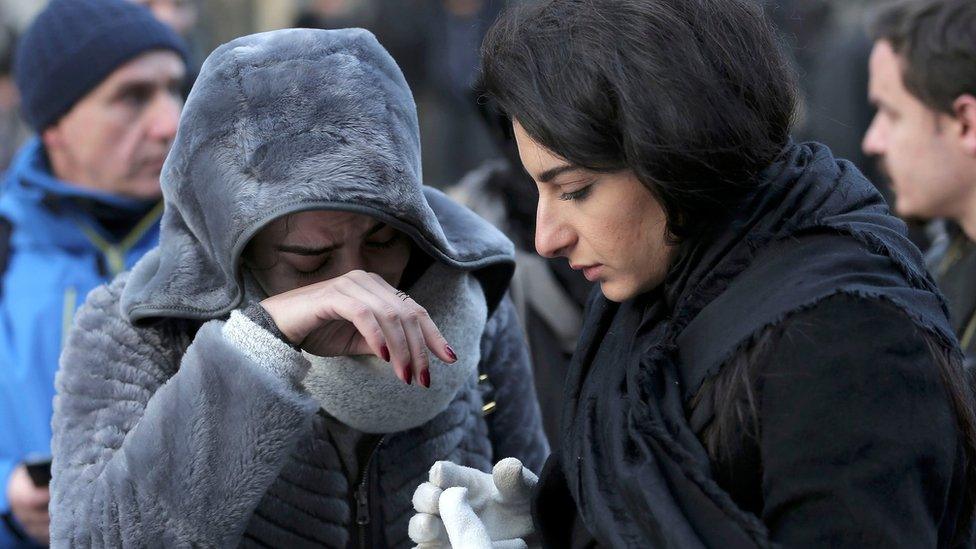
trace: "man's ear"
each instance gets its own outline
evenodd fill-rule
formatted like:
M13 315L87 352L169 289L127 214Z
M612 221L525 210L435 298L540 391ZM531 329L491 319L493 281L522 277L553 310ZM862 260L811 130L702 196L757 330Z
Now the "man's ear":
M43 144L46 151L55 151L60 149L63 139L59 124L55 123L42 130L40 136Z
M960 124L960 134L961 144L966 153L971 156L976 157L976 97L969 94L965 94L958 97L953 104L953 109L956 119Z

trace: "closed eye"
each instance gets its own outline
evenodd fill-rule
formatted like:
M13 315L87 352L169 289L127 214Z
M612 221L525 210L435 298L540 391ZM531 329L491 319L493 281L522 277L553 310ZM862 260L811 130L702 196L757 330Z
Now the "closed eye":
M400 232L395 234L386 240L380 241L366 241L365 244L367 247L375 249L387 249L391 248L397 244L401 236Z
M590 193L592 189L593 184L591 184L575 191L560 194L559 199L566 201L576 201L585 199Z
M317 266L313 269L309 270L295 269L296 277L300 280L308 280L317 279L325 271L331 260L331 256L328 256Z

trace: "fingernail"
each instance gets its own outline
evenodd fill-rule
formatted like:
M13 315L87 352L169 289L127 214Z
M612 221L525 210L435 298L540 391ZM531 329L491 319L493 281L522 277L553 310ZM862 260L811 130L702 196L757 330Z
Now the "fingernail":
M420 382L424 387L429 388L430 386L430 376L429 369L425 369L420 372L419 376L420 378Z
M385 344L381 348L381 354L384 361L389 362L390 360L390 353L388 348Z
M447 353L452 360L452 362L456 362L458 358L455 352L451 346L447 344L445 349Z
M412 369L412 364L408 364L408 365L404 371L405 382L409 385L413 384L412 383L413 378Z

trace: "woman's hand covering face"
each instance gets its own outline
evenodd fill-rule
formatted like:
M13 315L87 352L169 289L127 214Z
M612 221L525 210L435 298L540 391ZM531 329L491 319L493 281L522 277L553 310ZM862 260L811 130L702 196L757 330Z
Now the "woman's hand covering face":
M426 310L377 274L356 270L335 278L305 286L265 299L262 304L283 334L293 343L316 355L325 356L373 354L393 364L398 377L407 384L416 379L426 387L430 382L428 349L444 362L451 363L457 361L454 352L430 318Z
M455 362L454 354L423 308L394 286L399 283L412 249L407 237L387 224L365 215L332 211L311 211L293 214L272 222L253 238L245 254L245 264L269 297L261 302L283 334L293 343L316 355L327 356L373 354L392 363L398 376L409 384L415 378L423 385L429 385L427 349L446 362Z

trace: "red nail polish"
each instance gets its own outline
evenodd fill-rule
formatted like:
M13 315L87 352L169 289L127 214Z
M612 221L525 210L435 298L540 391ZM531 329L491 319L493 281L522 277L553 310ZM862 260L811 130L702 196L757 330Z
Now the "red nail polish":
M446 351L452 360L453 361L457 361L458 358L453 348L449 345L446 346Z
M381 352L382 358L384 361L389 362L390 360L390 353L388 348L385 344L381 348Z
M420 372L419 376L420 378L420 382L424 387L429 388L430 386L430 374L428 369L425 369Z
M405 382L409 385L412 384L413 377L412 370L412 364L408 365L404 371Z

